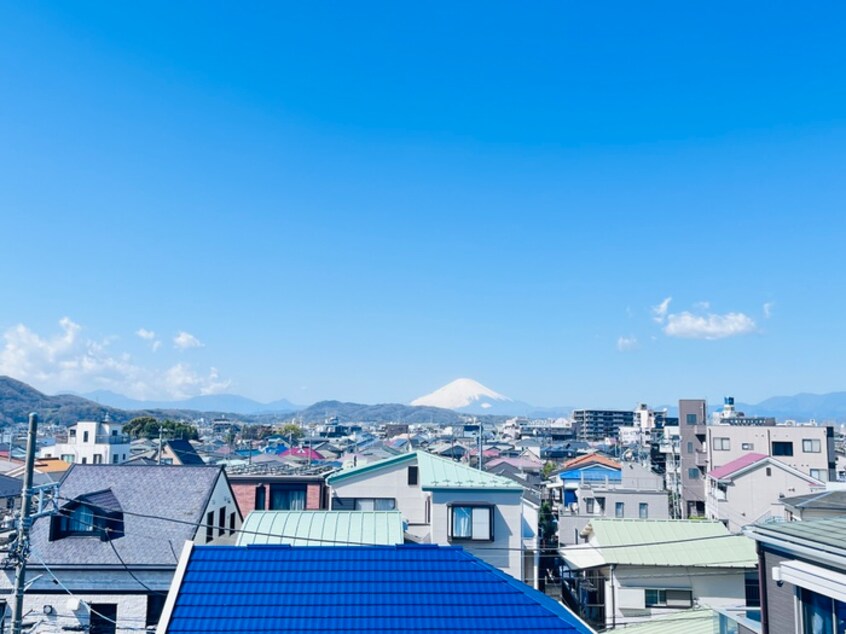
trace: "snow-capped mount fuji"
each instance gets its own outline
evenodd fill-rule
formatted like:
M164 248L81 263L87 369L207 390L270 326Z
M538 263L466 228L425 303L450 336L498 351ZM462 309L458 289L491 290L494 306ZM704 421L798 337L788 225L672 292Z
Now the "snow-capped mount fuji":
M530 405L515 400L496 392L476 381L468 378L459 378L427 395L419 397L411 402L411 406L430 406L453 410L458 412L471 414L512 415L523 415L532 409Z

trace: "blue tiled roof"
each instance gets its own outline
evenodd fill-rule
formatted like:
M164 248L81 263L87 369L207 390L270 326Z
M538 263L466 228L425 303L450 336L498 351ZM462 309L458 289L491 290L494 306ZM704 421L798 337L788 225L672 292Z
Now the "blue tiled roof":
M343 632L429 634L535 632L539 634L587 634L592 631L563 606L456 547L405 545L380 547L200 546L193 547L166 632L170 634L288 632L338 633Z

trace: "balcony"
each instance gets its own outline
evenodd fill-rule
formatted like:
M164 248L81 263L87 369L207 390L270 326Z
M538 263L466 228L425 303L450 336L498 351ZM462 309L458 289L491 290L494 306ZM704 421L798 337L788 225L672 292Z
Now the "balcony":
M111 445L130 444L131 440L131 436L124 434L116 435L99 435L95 437L94 444L106 444ZM91 444L90 442L84 443L80 435L56 434L55 438L56 444L70 444L74 445L83 444Z

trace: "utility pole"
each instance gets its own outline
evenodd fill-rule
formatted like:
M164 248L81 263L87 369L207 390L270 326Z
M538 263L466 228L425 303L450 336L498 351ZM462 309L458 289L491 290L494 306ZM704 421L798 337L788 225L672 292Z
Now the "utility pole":
M161 465L162 456L163 438L163 427L161 423L159 425L158 449L157 465Z
M22 634L23 611L26 567L29 551L29 533L31 522L30 515L31 507L33 475L35 458L37 423L37 417L36 413L30 413L29 418L26 459L22 493L21 515L17 529L17 537L15 547L16 560L15 585L15 599L12 628L12 634Z

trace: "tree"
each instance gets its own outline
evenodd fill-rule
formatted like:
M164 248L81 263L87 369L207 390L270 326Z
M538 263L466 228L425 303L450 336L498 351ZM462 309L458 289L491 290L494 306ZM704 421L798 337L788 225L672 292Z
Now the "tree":
M555 470L558 466L553 462L549 461L544 464L542 471L543 479L547 479Z
M279 429L279 434L288 439L291 444L293 444L304 436L304 432L302 428L295 423L287 423Z
M144 438L151 439L158 438L160 434L160 427L162 437L166 439L175 439L194 440L198 439L198 433L196 428L192 425L169 420L161 421L149 416L144 416L133 419L123 427L124 432L135 438Z

